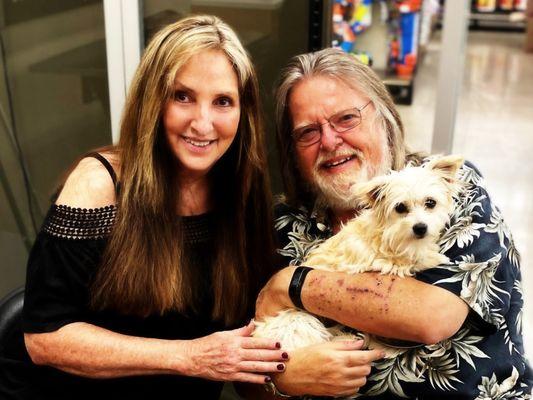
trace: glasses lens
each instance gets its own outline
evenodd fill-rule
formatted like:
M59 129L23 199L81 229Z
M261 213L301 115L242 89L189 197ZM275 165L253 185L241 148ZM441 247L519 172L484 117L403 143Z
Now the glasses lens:
M320 136L320 127L317 125L310 125L298 129L293 132L293 136L297 143L304 145L309 145L314 143L319 140Z
M342 132L350 129L360 124L361 120L361 116L360 111L356 108L345 110L340 112L336 114L330 118L330 122L334 128L338 132Z

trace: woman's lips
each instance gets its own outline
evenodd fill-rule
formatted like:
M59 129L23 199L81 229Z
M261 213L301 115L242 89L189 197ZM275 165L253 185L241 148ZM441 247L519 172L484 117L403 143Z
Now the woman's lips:
M214 140L204 140L196 139L184 136L181 137L185 140L184 141L194 146L202 148L202 147L206 147L212 143L216 141Z

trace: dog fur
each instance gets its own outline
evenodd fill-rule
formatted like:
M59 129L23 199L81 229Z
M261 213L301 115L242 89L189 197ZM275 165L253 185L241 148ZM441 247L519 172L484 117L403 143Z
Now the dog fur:
M454 204L453 198L461 188L455 176L465 160L458 156L436 157L421 166L409 166L400 171L393 171L389 174L377 177L354 187L354 207L362 209L360 214L343 226L339 232L311 251L302 264L317 269L354 274L369 271L378 271L384 274L394 274L400 276L411 276L420 271L449 262L448 258L439 252L438 240L453 210ZM339 325L329 329L316 317L302 310L288 309L262 321L257 321L254 336L271 338L280 341L285 349L290 350L332 340L343 340L349 338ZM371 335L363 334L368 348L385 348ZM394 349L385 349L387 356L393 356Z

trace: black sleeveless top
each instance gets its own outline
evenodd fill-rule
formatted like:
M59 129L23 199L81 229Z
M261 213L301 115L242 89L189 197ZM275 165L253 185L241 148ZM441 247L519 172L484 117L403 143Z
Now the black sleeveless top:
M184 250L198 275L199 302L197 310L184 313L170 312L163 315L152 315L145 318L111 312L93 312L88 307L88 287L100 262L118 209L114 205L92 209L74 208L62 205L52 205L33 246L28 263L22 331L28 333L52 332L70 323L80 321L100 326L115 332L138 337L187 340L204 336L225 328L222 323L211 320L210 316L213 305L211 270L213 262L214 216L210 214L182 217L184 228ZM84 378L63 372L54 368L34 365L27 354L21 334L0 359L0 399L85 399L98 400L110 398L137 399L182 399L187 398L218 399L223 383L176 375L156 375L103 379ZM114 171L105 158L91 154L105 164L118 188Z

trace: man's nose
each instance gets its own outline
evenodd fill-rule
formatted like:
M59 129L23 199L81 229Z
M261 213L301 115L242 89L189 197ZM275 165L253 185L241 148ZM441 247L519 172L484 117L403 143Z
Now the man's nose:
M333 151L342 143L342 139L340 138L339 133L334 130L329 123L325 123L327 124L322 125L321 137L320 141L322 150L323 149L326 151Z
M212 111L208 105L197 105L195 112L191 121L191 127L195 133L202 135L211 132L213 125L213 118Z

